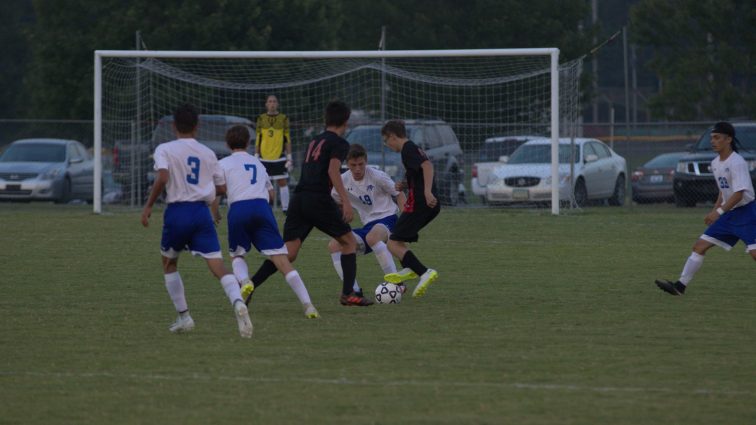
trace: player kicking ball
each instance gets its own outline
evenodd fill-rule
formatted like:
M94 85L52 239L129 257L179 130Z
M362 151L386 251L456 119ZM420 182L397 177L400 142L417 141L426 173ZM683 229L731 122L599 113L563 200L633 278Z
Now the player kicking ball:
M364 255L373 252L385 275L397 272L391 253L388 250L386 242L397 219L396 213L399 205L404 205L406 201L404 193L397 190L392 179L384 172L367 166L367 153L364 147L358 144L352 144L347 155L347 162L348 170L342 174L341 178L350 201L354 208L358 213L364 227L352 230L357 242L357 252ZM343 273L341 265L341 249L337 240L331 239L328 245L334 267L339 277L343 279ZM331 195L337 204L341 204L341 199L337 191L333 188ZM356 280L353 287L355 293L363 294Z
M423 296L429 287L438 277L438 271L425 267L408 247L407 243L416 242L419 238L419 231L433 220L440 213L440 206L435 195L436 191L433 178L434 172L433 166L424 151L408 138L404 122L400 120L390 120L382 127L381 132L385 144L394 151L401 153L402 162L406 171L406 183L408 192L407 201L398 220L393 229L388 242L388 249L401 263L404 268L400 272L385 274L384 279L388 282L397 284L420 276L420 280L412 294L415 298Z
M232 258L232 266L235 276L242 284L242 295L247 305L254 289L250 279L245 257L252 245L270 260L283 275L286 281L297 296L302 304L306 318L318 318L319 314L311 302L308 292L300 275L292 266L287 257L288 252L279 232L278 226L269 203L269 195L268 186L270 181L266 169L261 161L247 152L251 136L247 126L238 125L229 129L226 134L226 142L233 154L219 161L226 183L219 191L227 195L229 205L228 218L228 231L229 251Z
M745 241L747 253L756 261L756 201L754 201L754 188L750 177L748 164L737 151L737 141L734 128L729 122L720 122L715 124L711 132L711 147L718 155L711 163L711 168L719 189L719 195L713 210L705 216L704 222L709 226L693 246L693 251L685 263L680 278L675 282L664 280L656 280L656 284L661 290L676 296L684 294L687 286L702 265L705 253L713 246L719 246L728 251L736 244L739 239Z
M215 227L208 205L214 202L217 191L225 182L214 152L196 140L198 113L192 105L184 105L175 110L173 126L177 139L160 145L155 150L154 157L157 176L148 200L142 212L141 221L144 227L148 227L153 205L165 188L167 206L165 210L161 246L162 261L166 288L178 313L178 319L168 329L174 333L191 331L195 324L190 314L184 292L184 285L177 269L178 258L181 251L187 248L195 255L203 256L212 274L219 280L234 310L240 335L245 338L250 338L254 330L250 320L247 307L242 299L238 279L225 268Z

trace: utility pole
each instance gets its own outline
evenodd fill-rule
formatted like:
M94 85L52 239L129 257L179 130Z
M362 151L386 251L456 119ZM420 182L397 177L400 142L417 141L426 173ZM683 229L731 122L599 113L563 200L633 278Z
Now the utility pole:
M630 120L629 81L628 74L628 47L627 28L628 27L624 26L622 31L623 35L623 57L625 100L625 121L626 137L626 141L629 141L630 133L630 126L629 128Z
M593 55L592 62L592 71L593 77L592 88L593 92L592 113L592 119L595 124L599 121L598 82L598 59L597 55ZM598 42L595 30L598 20L598 0L591 0L592 17L591 26L594 31L593 43L594 47Z

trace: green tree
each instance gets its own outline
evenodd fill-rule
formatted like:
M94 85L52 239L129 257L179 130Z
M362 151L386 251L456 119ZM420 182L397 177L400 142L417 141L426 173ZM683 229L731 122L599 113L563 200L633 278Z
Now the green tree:
M643 0L631 9L631 33L637 43L652 47L655 54L649 65L662 82L661 92L650 101L655 117L682 120L714 119L753 116L756 111L756 93L754 89L754 77L756 69L756 34L753 30L756 25L756 10L752 0Z
M31 0L8 0L3 2L2 26L0 24L0 43L3 47L3 53L0 57L0 96L3 100L0 104L0 117L14 117L20 114L20 100L23 96L22 84L29 59L27 43L25 33L33 24L34 15Z

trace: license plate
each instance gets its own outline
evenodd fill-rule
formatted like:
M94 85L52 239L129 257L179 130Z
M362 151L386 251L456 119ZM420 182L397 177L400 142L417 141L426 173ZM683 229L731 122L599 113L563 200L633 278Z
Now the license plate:
M8 184L10 185L6 185L6 190L9 191L17 191L21 190L21 185L15 184L16 185L12 185Z
M529 199L529 190L527 189L513 189L512 198L514 200L525 200Z
M661 175L651 175L650 178L650 182L653 183L661 183L663 180L663 176Z

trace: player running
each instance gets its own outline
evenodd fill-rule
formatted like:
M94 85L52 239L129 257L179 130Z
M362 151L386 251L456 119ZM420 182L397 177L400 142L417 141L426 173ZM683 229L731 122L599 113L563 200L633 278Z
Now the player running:
M393 180L384 172L367 166L367 153L364 147L358 144L352 144L347 155L347 165L349 170L340 175L351 203L358 213L364 227L352 230L357 240L357 252L361 254L368 254L373 252L385 275L397 272L392 256L385 243L397 219L397 205L404 205L406 201L404 193L396 189ZM339 277L343 279L343 273L341 265L341 252L339 243L331 238L328 245L334 267ZM341 204L341 198L336 190L332 188L331 195L337 203ZM354 290L357 294L363 293L355 279Z
M242 292L247 304L254 288L250 279L245 257L253 245L257 250L268 258L284 276L286 281L297 296L302 305L307 318L318 318L319 314L311 302L308 292L301 277L288 260L286 247L280 235L277 224L270 206L268 189L269 177L264 166L258 159L247 152L250 139L250 132L246 126L236 125L226 132L226 143L233 153L219 162L224 174L226 185L220 188L221 193L225 192L228 198L229 207L228 216L228 229L229 251L232 258L232 267L235 275L242 284Z
M719 195L713 210L705 216L704 222L709 226L693 246L693 251L685 263L680 278L675 282L664 280L656 280L656 285L662 290L672 295L683 295L688 285L702 265L706 251L715 245L719 246L728 251L741 239L746 245L746 251L756 261L756 203L754 199L754 188L750 177L748 164L737 151L737 141L734 128L729 122L717 122L711 131L711 147L718 155L711 163L711 168L719 189Z
M161 144L155 150L154 157L157 176L148 200L142 212L141 221L144 227L148 227L153 205L165 188L167 194L161 245L162 261L166 288L178 313L178 319L168 328L173 333L191 331L195 325L189 311L184 292L184 285L177 269L178 258L181 251L187 248L195 255L200 255L205 259L210 270L219 281L234 309L240 335L245 338L252 337L253 329L246 306L241 297L239 283L234 275L228 272L224 265L217 235L208 205L215 200L217 190L225 181L214 152L196 140L198 113L192 105L183 105L175 111L173 124L177 140Z

